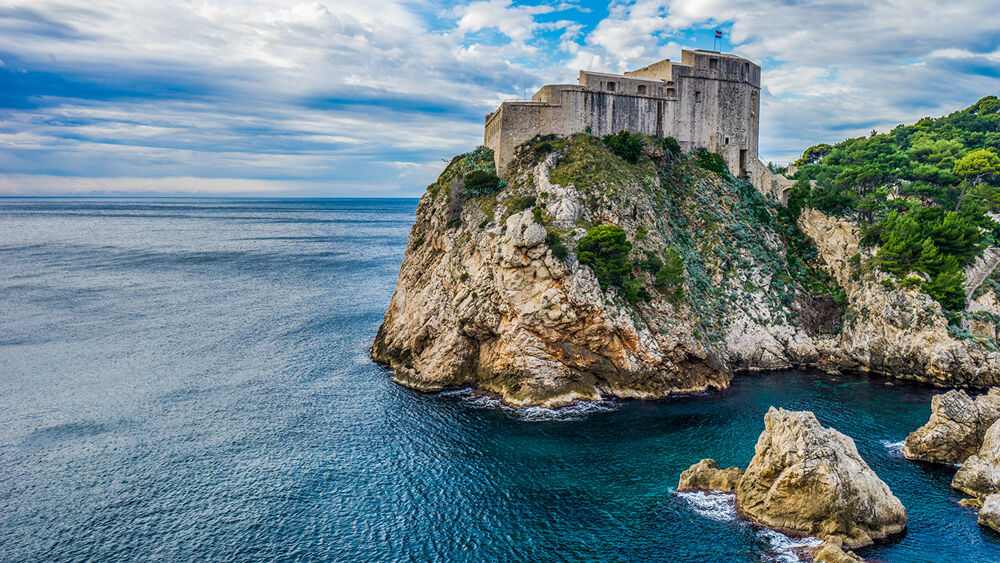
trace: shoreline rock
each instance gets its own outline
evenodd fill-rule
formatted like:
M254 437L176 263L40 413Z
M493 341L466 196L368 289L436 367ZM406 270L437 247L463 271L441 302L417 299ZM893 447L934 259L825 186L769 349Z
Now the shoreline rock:
M843 541L838 538L830 538L817 547L813 549L811 554L814 560L818 563L857 563L865 560L858 556L852 551L844 551L843 546Z
M832 429L822 427L813 413L789 411L772 407L765 416L765 427L755 447L755 455L740 480L736 491L738 511L746 518L773 529L824 538L835 537L842 539L846 548L862 547L904 531L908 520L905 508L860 456L852 439Z
M987 526L1000 533L1000 494L991 494L986 497L982 507L979 511L977 522L982 525Z
M682 472L678 482L677 492L712 491L717 491L731 493L735 491L737 484L744 471L736 467L731 467L721 470L713 459L704 459Z
M974 497L982 499L991 495L1000 493L1000 419L991 425L985 436L981 447L977 453L968 457L956 473L951 484L953 488Z
M987 394L981 395L974 400L963 390L954 390L932 397L931 404L932 412L928 422L923 426L907 436L903 449L903 454L907 459L944 464L954 464L961 463L981 449L986 432L1000 416L1000 389L991 389Z

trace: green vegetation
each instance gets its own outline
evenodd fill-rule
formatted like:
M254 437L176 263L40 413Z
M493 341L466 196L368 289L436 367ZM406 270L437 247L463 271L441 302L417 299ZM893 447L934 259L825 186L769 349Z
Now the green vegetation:
M536 198L532 196L525 196L518 194L508 198L504 203L511 213L518 213L528 209L534 207L536 203Z
M834 145L822 144L808 148L794 165L801 167L794 177L798 181L790 193L788 209L793 219L804 205L835 215L854 217L863 228L863 245L877 246L875 266L900 278L916 273L904 286L911 287L921 278L920 288L950 310L964 309L964 270L987 245L994 243L1000 233L997 224L985 213L1000 210L1000 188L995 181L1000 172L1000 100L989 95L967 109L939 118L925 118L910 126L898 126L888 133L850 139Z
M696 150L693 155L698 165L707 170L714 172L723 177L728 177L730 174L723 158L717 153L710 152L703 147Z
M611 225L600 225L592 228L579 240L577 247L577 254L580 262L591 267L599 281L601 288L605 290L611 286L622 287L625 277L632 268L628 260L632 245L627 239L626 233L619 227Z
M500 189L501 185L501 180L495 173L483 170L474 170L464 175L462 194L468 196L479 196L488 195L493 193Z
M661 148L672 155L678 156L682 154L682 152L679 144L675 138L671 136L668 136L660 139Z
M562 260L568 256L569 252L568 248L565 245L559 232L546 226L546 237L545 242L557 259Z
M649 158L640 158L634 163L629 162L613 152L597 137L586 134L577 134L566 140L566 144L561 150L560 160L550 173L551 182L564 185L572 184L583 193L593 197L599 192L611 194L614 186L619 186L631 181L644 181L657 174L656 168Z
M955 211L959 211L962 203L971 188L974 194L978 191L986 194L986 199L996 202L998 198L996 190L978 190L985 179L993 180L1000 172L1000 159L991 150L979 149L970 152L956 163L954 169L955 174L964 178Z
M614 134L605 135L602 140L604 144L615 154L631 164L635 164L642 155L644 144L642 137L624 130Z
M650 298L648 291L635 279L628 276L634 267L628 260L633 245L627 240L626 233L619 227L611 225L600 225L592 228L579 240L577 247L577 254L580 262L591 267L597 278L602 289L606 290L611 286L618 287L627 301L634 304Z
M654 287L661 292L668 296L672 301L677 302L681 301L684 296L684 260L682 255L673 247L668 247L666 251L665 261L661 261L659 266L655 272L655 278Z

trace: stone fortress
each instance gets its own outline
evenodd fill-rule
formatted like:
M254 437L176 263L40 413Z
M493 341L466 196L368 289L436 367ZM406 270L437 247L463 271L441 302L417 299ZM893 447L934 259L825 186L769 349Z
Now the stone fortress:
M502 102L499 108L485 118L485 145L493 150L498 173L504 175L518 145L538 135L570 135L588 130L598 136L625 131L663 137L673 136L685 152L702 147L720 154L735 175L746 175L760 191L782 200L792 181L771 172L757 157L760 101L760 66L738 56L714 51L683 50L680 64L667 59L621 75L580 71L578 85L560 84L543 86L529 101Z

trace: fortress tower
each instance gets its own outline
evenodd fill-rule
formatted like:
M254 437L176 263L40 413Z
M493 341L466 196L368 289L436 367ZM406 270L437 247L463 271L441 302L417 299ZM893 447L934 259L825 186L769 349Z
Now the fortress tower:
M733 174L746 174L758 189L781 198L790 181L769 171L757 158L759 119L760 66L738 56L714 51L683 50L680 64L667 59L621 75L581 71L577 85L560 84L543 86L529 101L502 102L497 110L486 116L484 145L493 149L498 173L504 174L517 146L537 135L569 135L587 130L598 136L626 131L662 137L673 136L686 152L702 147L722 155Z

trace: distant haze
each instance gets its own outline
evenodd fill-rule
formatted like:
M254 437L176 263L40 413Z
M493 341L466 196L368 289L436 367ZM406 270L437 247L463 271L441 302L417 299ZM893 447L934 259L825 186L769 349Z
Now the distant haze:
M1000 28L991 2L922 0L863 3L832 0L780 4L758 0L639 0L620 2L490 0L465 3L418 0L308 1L0 0L0 195L141 195L164 194L282 196L415 196L434 179L449 158L482 143L483 116L504 99L523 98L545 83L574 83L579 69L619 72L666 58L679 58L681 48L713 48L715 28L724 32L718 47L748 58L763 66L760 151L763 161L788 162L814 143L831 142L962 109L983 96L1000 93Z

